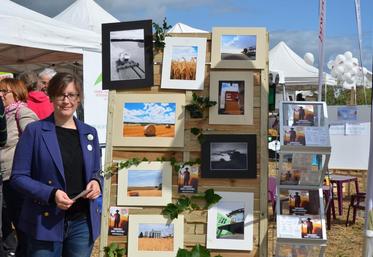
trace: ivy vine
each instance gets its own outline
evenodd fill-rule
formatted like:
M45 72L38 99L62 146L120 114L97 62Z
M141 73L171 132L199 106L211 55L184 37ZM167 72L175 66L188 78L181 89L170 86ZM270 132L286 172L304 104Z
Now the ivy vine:
M179 249L176 257L211 257L211 254L209 250L199 244L197 244L189 251L186 249ZM217 255L214 257L222 257L221 255Z
M210 206L219 202L222 197L214 192L214 189L209 189L204 192L205 193L201 193L191 196L192 197L182 196L181 198L177 199L176 203L170 203L162 210L162 214L171 220L175 219L179 216L178 215L185 211L199 210L204 209L208 209ZM196 202L198 200L202 200L206 201L204 207L199 206Z
M202 143L203 139L203 130L199 128L194 127L190 129L190 131L193 135L197 136L197 138L200 144Z
M155 31L154 36L154 47L156 51L163 50L165 46L165 42L164 41L167 34L167 32L172 26L167 24L167 20L165 16L161 27L159 24L153 22L153 24L152 24Z
M116 243L112 243L108 246L104 247L104 249L105 257L122 257L126 253L126 249L124 248L118 247L120 246Z

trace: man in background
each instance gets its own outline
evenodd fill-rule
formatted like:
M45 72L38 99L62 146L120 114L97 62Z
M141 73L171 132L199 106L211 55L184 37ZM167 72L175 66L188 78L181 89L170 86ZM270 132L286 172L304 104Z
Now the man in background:
M41 71L38 75L38 79L39 79L36 90L38 91L42 91L46 92L47 88L48 88L49 82L53 77L56 73L56 71L52 68L45 68L45 69Z

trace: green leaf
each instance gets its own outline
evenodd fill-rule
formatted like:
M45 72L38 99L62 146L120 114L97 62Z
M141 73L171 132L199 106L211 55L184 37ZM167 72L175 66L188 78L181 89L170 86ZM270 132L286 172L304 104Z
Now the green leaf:
M206 203L205 208L207 209L212 205L218 202L219 202L222 197L217 194L214 193L214 189L209 189L205 191L205 197Z
M162 214L169 218L171 220L176 219L178 217L179 211L178 206L174 205L176 204L170 203L162 210Z
M210 253L209 250L208 250L204 247L199 244L197 244L197 245L193 247L191 254L191 257L210 257Z
M177 256L175 257L190 257L191 255L192 254L185 249L180 249L180 247L177 253Z
M201 133L201 129L194 127L190 129L190 130L192 134L197 136L198 135Z
M177 200L177 204L175 204L179 207L178 208L180 211L181 212L188 208L190 206L191 202L191 201L188 197L185 197L181 198Z

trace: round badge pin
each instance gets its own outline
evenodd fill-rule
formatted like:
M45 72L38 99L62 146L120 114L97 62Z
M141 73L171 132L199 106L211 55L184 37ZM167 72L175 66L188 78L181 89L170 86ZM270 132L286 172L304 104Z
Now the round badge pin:
M93 149L92 145L88 144L87 147L88 151L92 151Z

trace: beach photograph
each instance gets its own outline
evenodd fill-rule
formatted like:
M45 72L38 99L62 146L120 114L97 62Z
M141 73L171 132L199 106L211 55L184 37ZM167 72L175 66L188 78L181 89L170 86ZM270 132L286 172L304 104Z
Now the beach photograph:
M162 170L134 170L128 169L128 177L127 196L132 197L162 197Z
M153 224L145 223L147 224L140 223L138 228L138 251L174 251L174 224L160 224L162 223Z
M122 132L124 137L175 137L176 109L176 103L145 102L129 102L123 104L123 130Z
M196 80L197 64L198 47L196 46L172 46L172 56L171 63L170 80Z
M256 35L221 35L221 60L256 60Z

